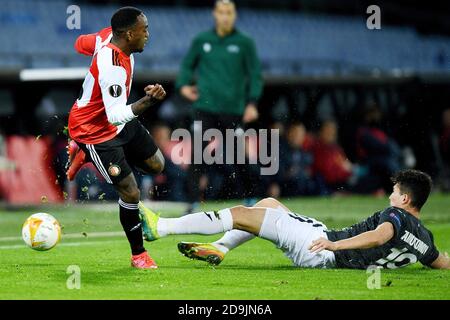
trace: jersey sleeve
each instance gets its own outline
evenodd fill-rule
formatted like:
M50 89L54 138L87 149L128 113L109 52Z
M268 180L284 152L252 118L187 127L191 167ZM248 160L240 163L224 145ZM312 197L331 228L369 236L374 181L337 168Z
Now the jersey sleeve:
M93 56L95 52L99 50L102 44L109 41L112 35L112 27L107 27L96 33L91 34L81 35L77 38L74 44L74 48L78 53L90 56Z
M431 232L427 232L429 233L432 245L432 246L428 252L422 257L419 259L420 263L421 263L426 266L430 266L438 257L439 256L439 252L434 244L434 238Z
M394 229L394 239L396 239L400 238L402 229L405 227L406 222L404 221L402 213L395 208L391 207L381 212L379 221L379 225L385 222L389 222L393 225Z
M127 94L126 83L127 77L126 70L120 66L110 65L99 67L99 74L98 79L102 94L103 101L108 120L112 124L117 126L128 122L137 117L132 113L131 105L127 105Z

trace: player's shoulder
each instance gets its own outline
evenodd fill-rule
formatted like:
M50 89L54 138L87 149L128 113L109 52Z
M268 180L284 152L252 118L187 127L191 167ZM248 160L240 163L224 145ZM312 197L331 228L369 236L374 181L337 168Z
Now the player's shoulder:
M390 214L399 215L405 215L409 214L405 210L394 206L390 206L380 211L380 214L385 214L392 215Z
M112 36L112 27L110 26L99 31L97 34L100 37L101 41L105 41L110 39Z
M112 61L113 49L108 46L104 46L98 50L97 53L97 60L103 64L108 63L108 64L112 64Z
M391 206L379 211L379 219L382 221L386 221L390 222L399 227L400 227L404 225L404 221L410 216L406 211L400 208L392 206Z
M107 46L102 47L97 53L97 63L100 69L101 68L107 68L118 67L123 68L120 62L120 52L113 47L111 47L107 45Z
M112 81L112 82L125 81L127 77L127 71L122 65L119 60L119 52L108 46L106 46L97 51L96 62L98 71L102 79L107 81L108 83Z

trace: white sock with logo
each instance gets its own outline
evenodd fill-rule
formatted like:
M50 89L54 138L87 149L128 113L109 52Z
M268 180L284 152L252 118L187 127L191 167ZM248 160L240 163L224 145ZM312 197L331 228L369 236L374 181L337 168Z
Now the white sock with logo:
M215 234L228 231L233 228L233 222L230 209L229 208L218 211L199 212L191 214L178 218L161 218L158 220L157 229L158 234L162 237L167 235L176 234L202 234L204 235Z

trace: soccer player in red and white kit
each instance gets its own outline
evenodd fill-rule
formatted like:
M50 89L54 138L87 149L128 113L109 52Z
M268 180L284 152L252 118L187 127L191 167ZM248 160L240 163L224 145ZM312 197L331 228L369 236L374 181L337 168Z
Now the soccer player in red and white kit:
M131 266L141 269L152 269L158 267L144 248L138 207L140 193L131 167L150 174L160 173L164 167L164 158L148 132L136 118L154 104L165 98L166 93L160 84L145 86L145 96L133 104L127 104L132 82L134 63L133 53L142 52L149 38L147 18L140 9L132 7L124 7L115 12L111 19L111 27L102 30L96 34L82 35L76 40L75 47L79 53L93 56L89 71L85 78L80 95L72 107L69 117L69 135L72 140L69 147L70 166L67 173L70 180L72 180L84 161L91 161L109 184L113 184L119 195L120 221L130 244L132 253Z

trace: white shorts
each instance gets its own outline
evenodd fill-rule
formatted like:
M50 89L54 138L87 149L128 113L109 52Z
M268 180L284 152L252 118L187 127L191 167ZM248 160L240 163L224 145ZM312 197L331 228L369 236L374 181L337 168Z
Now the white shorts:
M312 218L300 215L280 209L267 209L265 218L261 227L260 233L260 237L270 240L275 243L296 266L308 268L333 268L335 265L335 257L333 251L324 250L318 253L312 253L307 249L313 241L321 237L327 238L327 234L325 233L326 227L323 223Z

